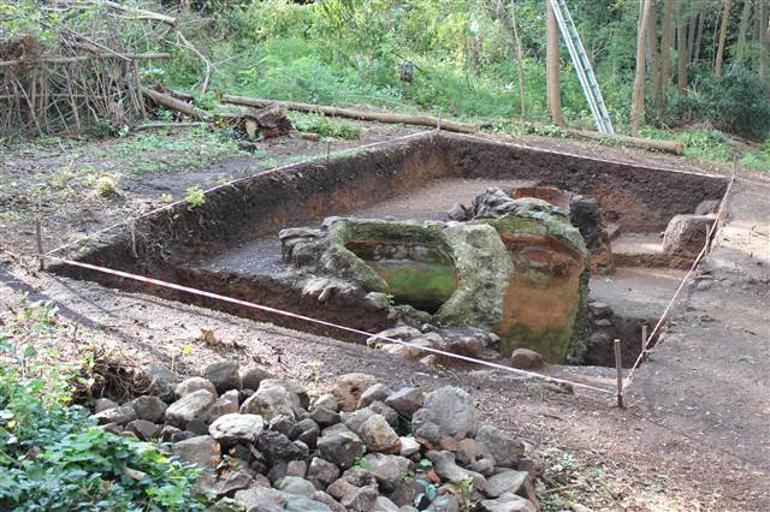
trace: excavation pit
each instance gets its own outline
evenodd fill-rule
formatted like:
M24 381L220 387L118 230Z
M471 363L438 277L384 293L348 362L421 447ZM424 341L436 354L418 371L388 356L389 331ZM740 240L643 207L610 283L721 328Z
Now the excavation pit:
M205 204L194 208L182 202L93 237L66 256L76 260L185 285L374 333L393 326L399 319L392 312L341 288L323 297L323 282L311 289L284 260L279 232L287 228L320 227L326 217L448 223L448 214L458 203L467 204L478 194L492 188L526 191L554 188L596 200L604 218L606 236L614 257L614 264L591 274L585 323L572 342L581 344L579 363L613 365L612 340L619 337L623 343L623 362L628 367L639 354L642 324L654 325L686 273L686 256L666 250L661 236L674 217L693 214L707 201L720 201L728 184L723 177L606 161L465 136L434 132L409 137L338 156L277 168L207 191ZM440 243L401 245L393 240L373 240L360 233L345 240L345 246L389 284L393 303L408 304L428 316L437 312L459 286L452 252ZM362 343L363 337L327 327L65 265L55 265L51 268L67 275L198 304L307 331ZM564 208L566 199L561 193L539 197ZM424 279L424 286L407 286L411 281Z

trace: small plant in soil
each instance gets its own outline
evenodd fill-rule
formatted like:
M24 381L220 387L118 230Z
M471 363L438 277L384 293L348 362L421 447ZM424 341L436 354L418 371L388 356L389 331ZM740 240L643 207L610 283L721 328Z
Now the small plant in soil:
M198 186L194 186L187 189L186 196L185 198L191 208L196 208L201 206L205 204L205 194L203 190Z

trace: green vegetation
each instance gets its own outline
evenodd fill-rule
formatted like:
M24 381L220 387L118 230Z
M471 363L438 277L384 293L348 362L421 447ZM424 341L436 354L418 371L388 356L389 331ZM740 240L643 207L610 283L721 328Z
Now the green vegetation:
M308 114L296 112L291 112L287 115L296 129L301 132L306 132L315 133L324 138L349 139L354 139L358 138L361 132L361 128L355 123L343 120L331 118L320 114Z
M48 304L24 302L22 309L13 315L6 315L0 323L0 456L0 509L24 512L81 510L96 511L189 511L204 510L203 504L193 497L192 487L196 479L196 471L168 458L153 446L113 435L96 426L84 408L70 405L74 384L86 379L76 364L64 364L56 347L56 337L59 329L57 311Z
M196 208L201 206L205 204L206 200L205 196L205 192L198 186L194 186L187 189L185 198L191 208Z

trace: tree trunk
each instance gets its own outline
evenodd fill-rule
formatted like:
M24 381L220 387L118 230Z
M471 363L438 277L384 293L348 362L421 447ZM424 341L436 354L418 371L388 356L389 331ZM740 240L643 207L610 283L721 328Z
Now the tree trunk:
M552 122L557 125L562 126L566 124L562 111L559 70L560 66L559 37L559 31L556 18L551 7L549 0L546 0L547 7L546 26L546 35L547 39L546 56L547 78L547 99Z
M687 58L688 66L691 61L692 63L693 56L693 52L694 42L698 19L700 14L696 12L690 19L689 24L688 31L687 50L688 48Z
M513 2L502 0L486 0L485 4L492 17L500 21L501 26L511 40L512 55L516 59L518 79L520 107L520 114L522 119L525 118L526 110L524 76L523 54L521 40L519 36L516 17Z
M645 57L646 35L651 8L653 0L642 0L642 8L640 15L639 31L637 41L636 66L635 77L633 85L631 115L631 135L635 137L638 135L639 128L644 116L645 67Z
M688 23L684 15L680 13L680 18L677 25L677 42L678 64L677 70L678 88L680 96L685 96L688 83L687 68L687 58L688 54L687 47L687 29Z
M724 0L724 6L721 23L717 50L714 71L717 78L721 77L727 31L729 20L730 9L732 5L732 0Z
M746 36L748 31L750 14L751 14L752 0L744 0L743 8L739 28L739 32L737 44L737 52L736 59L738 63L742 65L745 62L747 50ZM761 2L764 0L758 0Z
M662 27L661 52L661 88L660 107L663 113L666 109L667 99L666 92L671 76L671 57L672 35L672 14L675 0L664 0Z
M692 64L696 65L700 58L701 49L702 43L702 38L704 27L705 20L706 16L706 12L704 11L699 13L699 16L695 46L692 52Z
M767 33L769 29L767 21L767 5L764 3L768 0L759 0L759 7L758 11L759 23L759 75L766 84L767 82Z
M657 19L657 6L655 0L651 0L652 5L650 10L650 14L646 31L647 31L648 53L647 59L652 75L652 96L655 107L659 109L661 105L660 99L662 86L661 81L660 56L658 46Z

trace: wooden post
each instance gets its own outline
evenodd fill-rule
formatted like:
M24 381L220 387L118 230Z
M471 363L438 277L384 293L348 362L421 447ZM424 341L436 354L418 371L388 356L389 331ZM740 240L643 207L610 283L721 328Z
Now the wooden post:
M330 158L330 153L331 141L327 140L326 147L326 161L328 162Z
M623 385L623 380L621 350L621 339L614 339L614 348L615 360L617 376L617 403L618 407L622 409L624 408L622 391Z
M35 234L36 240L37 252L39 263L39 270L45 270L45 257L43 248L41 219L37 216L35 219Z
M646 324L642 324L642 340L641 350L642 356L642 360L643 362L646 357L647 345L647 324L645 323Z

